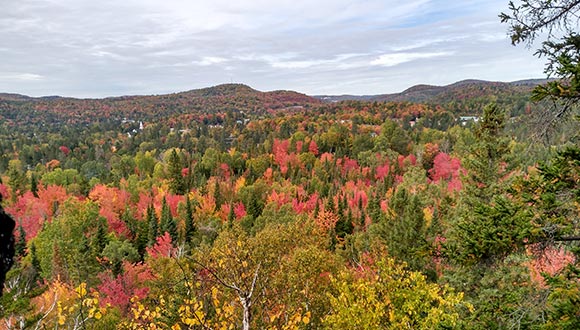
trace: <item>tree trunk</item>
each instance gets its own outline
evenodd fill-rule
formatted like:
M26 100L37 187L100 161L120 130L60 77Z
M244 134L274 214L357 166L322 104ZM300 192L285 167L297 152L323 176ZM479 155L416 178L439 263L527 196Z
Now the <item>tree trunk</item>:
M248 330L250 329L251 315L251 303L250 299L244 297L240 297L240 299L243 309L243 330Z

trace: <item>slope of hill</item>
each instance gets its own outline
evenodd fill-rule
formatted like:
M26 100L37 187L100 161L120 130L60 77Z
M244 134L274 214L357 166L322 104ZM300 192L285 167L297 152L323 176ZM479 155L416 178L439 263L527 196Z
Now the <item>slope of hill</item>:
M361 96L345 95L335 96L327 95L315 97L325 102L356 101L401 102L423 103L432 105L441 106L450 111L456 113L468 114L479 113L485 104L493 101L501 105L510 107L513 115L521 114L525 109L529 101L530 92L534 87L547 81L546 79L530 79L512 82L494 82L479 80L464 80L446 86L418 85L413 86L399 93Z
M0 93L0 101L25 101L33 99L31 97L19 94L9 93Z
M510 82L493 82L473 79L460 81L446 86L440 86L426 85L422 84L413 86L399 93L372 95L320 95L315 97L325 102L334 102L346 100L390 101L409 102L445 103L451 99L460 98L470 98L506 94L527 94L535 86L546 82L546 79L533 79Z
M225 84L212 87L171 94L143 96L131 96L113 97L101 99L80 99L61 97L47 97L35 98L14 94L0 94L0 120L6 121L12 125L28 124L37 121L45 126L54 125L89 125L96 122L118 121L124 118L143 121L176 120L184 116L190 119L231 111L236 112L245 112L257 114L296 107L306 108L323 103L315 98L296 92L284 91L261 92L241 84Z
M78 127L91 125L95 123L115 125L126 119L132 121L183 123L194 120L200 121L223 116L227 112L243 112L247 114L261 115L271 111L308 109L321 106L325 103L335 103L341 101L372 102L405 102L420 103L441 108L455 114L478 114L487 103L494 101L503 106L509 107L512 115L520 115L529 108L529 94L532 88L546 80L534 79L509 83L474 80L466 80L445 86L417 85L395 94L352 96L353 95L311 97L294 91L280 91L262 92L242 84L226 84L200 89L161 95L111 97L102 99L80 99L56 96L51 96L35 98L17 94L0 93L0 120L13 127L23 127L27 125L35 125L45 130L59 130L65 125Z

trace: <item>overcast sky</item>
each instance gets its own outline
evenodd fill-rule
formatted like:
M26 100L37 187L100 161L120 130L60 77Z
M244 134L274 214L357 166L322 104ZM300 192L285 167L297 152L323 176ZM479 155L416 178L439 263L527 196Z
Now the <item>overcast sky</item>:
M543 77L543 61L533 56L533 50L510 45L505 26L499 23L498 14L506 10L508 0L164 0L0 0L0 92L20 93L33 96L54 95L81 97L97 97L133 94L158 94L182 91L232 82L245 84L262 91L284 89L313 94L374 94L398 92L418 83L443 85L464 79L504 81Z

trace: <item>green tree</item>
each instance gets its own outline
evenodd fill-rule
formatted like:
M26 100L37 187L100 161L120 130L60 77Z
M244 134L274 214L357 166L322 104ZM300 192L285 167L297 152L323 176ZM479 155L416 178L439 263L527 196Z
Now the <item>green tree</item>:
M31 188L30 190L33 194L33 196L38 198L38 179L35 173L32 173L31 176Z
M96 279L96 273L100 268L95 251L90 248L88 237L95 233L100 220L99 208L95 203L77 201L71 199L59 208L60 215L49 223L45 224L44 229L40 231L34 241L36 252L42 273L42 277L49 280L56 276L60 276L63 281L68 279L77 284L84 282L94 283Z
M206 175L208 177L216 170L221 160L220 157L221 155L219 151L214 148L209 147L205 150L204 154L200 163L200 167Z
M93 252L96 256L101 257L104 249L108 242L108 238L107 236L108 230L107 221L103 218L99 218L97 221L97 226L96 230L94 234L91 238L91 248Z
M165 198L164 197L162 204L161 216L160 221L160 234L164 234L165 232L169 233L172 240L173 244L177 244L178 235L177 230L177 226L173 217L170 210Z
M146 217L146 221L148 225L147 238L147 246L153 246L156 242L156 240L159 234L159 225L157 217L153 204L150 204L147 210Z
M472 147L471 153L465 163L468 173L463 183L464 188L460 196L456 210L457 216L452 225L450 233L448 246L451 250L450 254L453 258L462 263L492 263L494 258L501 258L506 256L524 245L532 229L526 209L512 202L506 192L509 183L503 178L508 173L505 167L506 162L509 158L509 150L507 140L502 136L505 123L506 112L492 103L486 107L482 117L475 130L475 134L478 142Z
M140 257L138 252L129 241L123 241L116 239L112 239L106 246L103 250L102 254L108 261L111 267L112 272L115 276L119 275L122 271L122 267L123 261L127 261L133 263L139 261Z
M15 159L9 161L8 170L7 168L6 174L9 179L8 184L13 192L12 196L15 201L18 194L23 194L26 190L27 181L26 174L23 169L22 162L19 160Z
M524 324L536 323L537 319L533 309L524 306L526 302L539 303L529 278L529 271L525 265L524 248L529 241L534 228L530 221L530 215L527 207L516 201L507 191L510 183L509 168L506 168L510 154L507 141L503 136L503 130L505 123L505 111L492 104L485 107L483 115L475 129L476 142L472 147L464 162L467 173L463 181L463 187L446 231L445 253L452 265L445 274L445 280L451 282L459 290L466 292L466 300L474 305L475 312L470 316L464 315L465 328L480 329L518 327L516 320ZM520 319L512 319L515 314L520 315ZM505 288L504 292L496 288ZM490 301L492 295L496 300Z
M145 220L137 222L137 232L136 237L133 243L142 259L145 256L146 248L149 242L149 223L147 218Z
M390 149L400 154L405 155L409 154L409 149L411 140L407 132L397 123L391 120L387 120L381 127L381 134L375 139L374 150L377 151L386 151Z
M20 223L18 227L18 236L17 240L15 244L15 255L20 257L24 257L26 254L26 234L22 225L22 223Z
M430 248L426 236L427 228L424 217L422 204L418 195L409 193L407 189L401 187L396 190L389 206L392 212L384 217L377 223L372 226L370 230L371 234L380 238L387 247L389 255L408 264L414 270L419 270L423 271L426 264L430 258Z
M191 199L190 199L188 195L186 199L185 218L184 217L185 225L185 242L190 243L191 243L197 231L197 230L193 214L194 214L193 207Z
M167 162L167 172L169 183L169 187L171 191L175 194L181 195L185 193L186 184L185 183L182 172L183 167L180 155L177 153L176 149L172 149Z
M155 151L147 151L143 153L139 151L135 156L135 162L138 171L141 178L144 178L148 176L152 178L156 162L155 157Z

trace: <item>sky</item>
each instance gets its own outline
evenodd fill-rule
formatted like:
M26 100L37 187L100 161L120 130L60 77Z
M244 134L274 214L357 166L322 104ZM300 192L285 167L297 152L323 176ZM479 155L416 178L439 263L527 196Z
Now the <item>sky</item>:
M311 95L332 94L348 94L367 95L399 92L416 84L444 85L465 79L508 81L543 77L543 60L533 56L534 50L521 46L512 46L506 33L508 27L499 21L498 14L507 9L507 0L149 0L0 0L0 91L35 96L55 95L92 98L111 96L160 94L184 91L227 83L243 83L261 91L294 90Z

